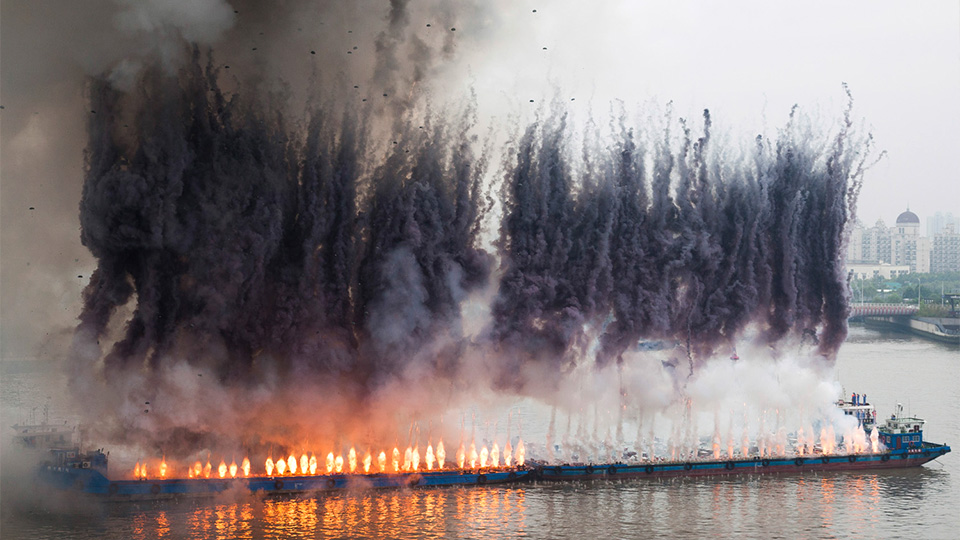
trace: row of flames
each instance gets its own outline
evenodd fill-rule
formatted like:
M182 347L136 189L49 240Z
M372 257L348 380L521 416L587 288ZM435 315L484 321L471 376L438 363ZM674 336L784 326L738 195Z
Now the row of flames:
M843 450L846 454L877 453L885 450L879 441L878 429L873 430L868 437L861 425L856 428L846 431L843 437ZM836 433L833 426L821 428L819 436L819 453L823 455L831 455L837 453ZM815 437L812 432L807 436L801 427L797 432L796 454L800 456L817 454ZM777 443L772 450L763 445L759 448L761 457L773 455L786 455L785 445ZM721 441L716 437L713 443L713 458L718 459L722 456ZM726 449L727 457L734 458L735 449L732 437L728 442ZM748 456L749 440L745 436L740 449L742 456Z
M329 452L322 464L314 454L302 453L299 458L294 454L274 460L271 456L266 459L264 465L265 476L334 474L339 473L392 473L430 471L454 468L453 464L447 462L445 448L441 440L435 450L431 443L425 448L422 461L419 446L408 447L402 452L395 446L388 456L387 450L375 455L368 450L361 459L355 448L351 447L346 457ZM496 441L490 449L483 445L478 451L474 442L467 448L461 443L456 453L456 469L463 470L498 468L523 467L525 460L524 442L520 439L515 449L507 442L502 452ZM187 467L187 478L231 478L251 476L251 461L245 457L238 466L234 459L229 465L222 459L215 471L208 457L206 464L198 461ZM147 463L138 461L134 470L134 478L144 480L149 478ZM156 469L160 479L167 478L168 467L164 456Z

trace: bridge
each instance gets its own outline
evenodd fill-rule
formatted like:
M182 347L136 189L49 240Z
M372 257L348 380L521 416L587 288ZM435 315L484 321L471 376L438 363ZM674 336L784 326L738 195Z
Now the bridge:
M912 316L917 314L918 310L918 305L892 304L861 303L851 305L850 318L869 316Z

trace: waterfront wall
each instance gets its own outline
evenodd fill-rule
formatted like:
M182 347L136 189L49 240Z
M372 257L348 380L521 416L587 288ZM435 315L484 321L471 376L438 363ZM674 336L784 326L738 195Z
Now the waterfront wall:
M894 316L868 316L863 318L865 325L872 327L905 332L936 341L960 346L960 318L938 318Z

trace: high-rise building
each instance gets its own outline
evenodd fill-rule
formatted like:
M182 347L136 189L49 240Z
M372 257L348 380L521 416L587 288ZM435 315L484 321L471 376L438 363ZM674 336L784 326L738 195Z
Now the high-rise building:
M898 268L908 267L911 272L922 273L960 271L960 225L954 223L952 214L937 213L941 221L945 223L944 228L929 236L920 236L920 220L916 214L908 209L897 217L895 226L887 227L881 218L873 227L865 228L860 221L853 224L847 243L847 261L851 264L863 264L892 265Z
M956 216L951 212L937 212L932 216L927 216L927 222L926 233L928 237L932 238L937 234L944 232L944 230L949 224L953 224L954 231L960 232L960 217Z
M897 217L895 226L891 232L891 257L890 262L894 265L909 265L912 271L916 271L917 251L917 239L919 236L919 228L920 222L919 217L908 209Z
M934 235L931 257L930 271L935 273L960 271L960 235L953 223L948 223L942 232Z
M859 260L877 262L891 262L891 256L890 233L882 219L879 219L873 227L864 230L862 237L862 251Z
M857 220L852 227L847 242L846 258L848 262L861 262L863 254L863 240L865 228L861 222Z
M914 271L918 273L927 273L931 272L932 252L932 245L931 238L927 237L920 237L916 239L916 262Z

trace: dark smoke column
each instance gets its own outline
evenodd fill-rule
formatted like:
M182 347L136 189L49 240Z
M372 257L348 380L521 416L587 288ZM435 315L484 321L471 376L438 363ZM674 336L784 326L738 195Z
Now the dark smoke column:
M557 372L578 361L591 360L581 343L590 329L602 328L596 360L601 367L645 339L672 340L685 347L690 369L713 354L724 354L751 329L759 342L777 347L781 342L812 337L821 355L832 360L846 334L847 296L843 266L844 230L858 193L868 146L855 138L848 112L839 132L831 137L814 131L795 109L773 145L758 136L751 153L738 159L711 138L712 116L704 110L702 135L695 139L682 119L679 141L672 138L669 120L650 157L622 119L616 144L585 146L583 153L589 166L579 178L571 169L562 114L557 112L542 126L530 126L518 143L505 172L504 207L500 245L504 271L494 309L493 335L507 357L523 361L551 362Z
M475 155L474 110L468 105L453 125L443 116L428 121L426 130L397 121L397 140L383 158L366 148L368 118L346 107L315 108L302 133L292 129L279 108L254 93L224 93L219 84L220 72L195 49L191 61L173 75L156 68L143 72L134 93L122 94L102 80L92 81L87 172L81 205L82 241L98 259L98 269L86 291L81 328L93 336L103 337L116 310L135 299L135 309L120 338L106 356L105 371L111 375L185 360L214 368L222 380L251 381L273 371L297 381L343 377L366 393L416 361L432 362L439 373L452 374L462 349L458 307L465 296L488 281L491 257L476 246L484 205L482 184L487 158Z

